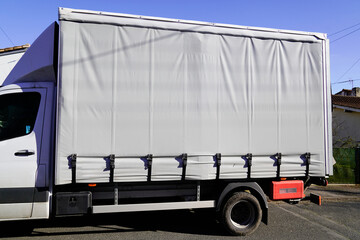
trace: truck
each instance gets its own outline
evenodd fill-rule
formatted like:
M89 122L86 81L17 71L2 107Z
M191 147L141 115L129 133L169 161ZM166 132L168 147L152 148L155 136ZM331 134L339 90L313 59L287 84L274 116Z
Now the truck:
M326 185L328 176L332 175L331 101L329 67L329 43L326 34L252 27L63 8L59 8L59 19L48 27L34 42L7 77L0 89L0 221L44 219L62 216L162 210L211 208L230 234L245 235L254 232L261 222L268 223L268 200L298 200L304 198L304 190L312 184Z

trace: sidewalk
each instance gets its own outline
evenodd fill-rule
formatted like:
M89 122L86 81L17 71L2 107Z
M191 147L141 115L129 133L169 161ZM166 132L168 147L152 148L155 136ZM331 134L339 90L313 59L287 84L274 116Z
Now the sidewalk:
M321 186L313 185L310 186L305 193L305 194L307 198L309 197L311 193L313 194L320 195L323 202L332 201L360 201L360 185L350 184L329 184L329 185L325 187Z

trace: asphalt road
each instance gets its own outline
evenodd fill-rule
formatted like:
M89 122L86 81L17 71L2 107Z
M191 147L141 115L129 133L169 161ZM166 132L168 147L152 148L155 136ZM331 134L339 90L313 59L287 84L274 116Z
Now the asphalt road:
M20 229L27 226L17 223L11 226L0 224L0 238L5 239L78 239L84 239L88 240L97 239L155 239L159 240L194 239L287 239L295 240L300 239L360 239L360 202L324 202L322 207L305 200L296 205L280 202L269 202L269 225L261 224L257 231L246 237L231 237L223 230L221 225L214 220L212 211L171 211L136 213L128 213L82 217L58 218L51 222L38 221L33 233L23 236Z

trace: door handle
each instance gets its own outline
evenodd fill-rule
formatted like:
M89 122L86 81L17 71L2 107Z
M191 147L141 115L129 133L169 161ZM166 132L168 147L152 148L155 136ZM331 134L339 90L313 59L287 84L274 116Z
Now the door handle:
M27 156L34 155L35 153L35 151L31 150L20 150L14 153L15 156Z

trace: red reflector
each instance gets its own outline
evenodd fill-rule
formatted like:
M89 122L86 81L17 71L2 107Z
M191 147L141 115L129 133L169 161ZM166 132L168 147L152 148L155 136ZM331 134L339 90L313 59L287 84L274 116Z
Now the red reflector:
M303 181L299 180L288 180L286 181L273 181L272 184L272 188L271 195L272 193L271 199L275 200L292 199L300 199L305 197L304 194L304 185Z
M89 187L96 187L96 184L88 184Z

